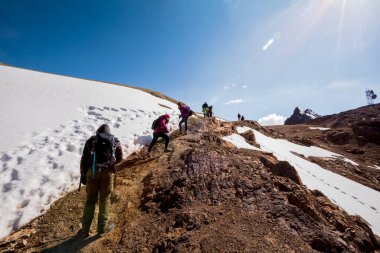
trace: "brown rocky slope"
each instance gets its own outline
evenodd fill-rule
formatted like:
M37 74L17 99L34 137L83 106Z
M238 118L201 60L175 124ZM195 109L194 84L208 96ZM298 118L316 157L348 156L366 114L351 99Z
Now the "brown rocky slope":
M309 159L325 168L376 190L380 191L380 170L377 168L380 167L380 104L374 104L343 112L318 118L308 123L308 125L274 126L268 127L274 132L279 132L282 138L286 137L290 141L308 146L313 145L338 153L359 163L357 167L347 163L343 163L336 160L332 160L317 158L313 158ZM322 129L318 127L326 127Z
M85 196L83 188L80 193L73 192L55 203L46 214L36 219L0 243L0 252L210 252L374 252L380 249L378 240L367 225L360 217L348 215L318 191L309 191L300 181L295 169L286 162L279 162L271 154L236 148L222 140L221 136L235 132L236 123L219 122L214 119L199 119L194 117L189 121L191 129L189 135L179 135L178 131L172 134L171 146L175 149L170 153L162 153L162 143L154 148L154 158L143 158L143 154L134 154L121 164L117 173L116 188L113 198L111 218L116 224L115 229L102 238L98 238L95 234L84 240L74 236L80 227L80 218Z

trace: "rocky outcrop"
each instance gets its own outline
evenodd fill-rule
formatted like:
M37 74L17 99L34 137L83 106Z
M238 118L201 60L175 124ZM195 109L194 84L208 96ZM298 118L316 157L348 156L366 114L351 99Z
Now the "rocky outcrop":
M361 140L362 144L369 143L374 143L378 145L380 145L380 120L368 120L366 121L362 121L355 124L352 128L354 133L357 137L361 136L361 137L360 141L358 138L359 143Z
M327 132L327 139L332 142L338 145L342 145L348 143L353 136L353 134L349 132L345 131L347 130L337 129L339 130L332 130Z
M295 183L300 185L303 183L302 182L295 168L286 161L279 161L272 156L264 155L263 154L260 158L261 161L274 175L288 178L295 182Z
M332 127L336 128L341 127L349 127L363 121L376 120L380 120L380 104L370 105L361 107L343 112L335 114L323 116L312 120L309 124L321 126Z
M247 141L245 142L247 142L252 145L255 145L256 143L256 141L254 133L252 130L247 130L249 131L246 131L242 133L239 134Z
M290 125L301 124L307 123L316 118L321 117L321 116L317 114L310 109L303 110L298 107L296 107L293 113L290 117L286 119L284 124L286 125Z

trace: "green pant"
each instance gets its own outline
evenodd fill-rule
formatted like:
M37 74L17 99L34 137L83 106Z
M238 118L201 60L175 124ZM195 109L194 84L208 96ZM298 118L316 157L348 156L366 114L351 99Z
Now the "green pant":
M91 225L92 221L94 217L95 206L99 195L99 210L97 228L97 233L103 233L108 220L108 215L111 203L110 199L112 191L113 191L114 173L110 172L110 170L104 170L96 173L94 180L92 176L92 171L90 168L87 172L87 183L86 187L87 197L83 213L82 224L82 228L84 232L89 232Z

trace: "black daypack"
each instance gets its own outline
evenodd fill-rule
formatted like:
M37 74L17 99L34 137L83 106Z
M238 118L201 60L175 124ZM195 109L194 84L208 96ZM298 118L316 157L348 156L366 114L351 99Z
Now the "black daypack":
M158 127L159 119L160 118L158 118L154 120L152 124L151 129L154 130Z
M94 142L94 149L96 157L95 158L96 165L105 166L112 166L114 165L116 160L115 157L115 139L113 135L108 133L97 133Z

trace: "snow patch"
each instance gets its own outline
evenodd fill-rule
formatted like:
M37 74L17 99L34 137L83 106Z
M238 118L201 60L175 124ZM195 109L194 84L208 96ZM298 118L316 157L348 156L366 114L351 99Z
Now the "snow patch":
M0 239L47 211L52 203L77 187L79 182L80 173L79 169L80 159L85 141L92 136L100 125L106 123L110 125L112 133L121 141L123 150L128 155L150 143L152 131L150 127L154 119L163 114L168 113L172 115L168 128L177 129L179 112L170 108L176 108L175 104L136 89L97 82L25 70L0 65L0 74L2 110L0 117L1 126L0 137L2 141L0 145L0 200L2 204L0 208Z
M317 130L324 131L331 129L330 128L316 127L309 127L309 129L313 130Z
M253 146L246 142L246 140L241 136L237 134L233 134L228 136L223 137L223 140L230 142L236 146L238 148L242 148L254 150L262 151L262 150L258 148Z
M380 170L380 166L374 165L373 166L369 166L367 167L375 169Z

